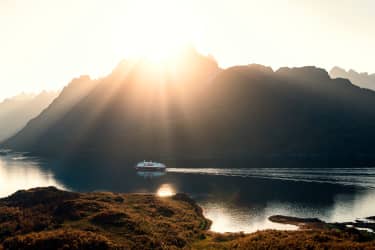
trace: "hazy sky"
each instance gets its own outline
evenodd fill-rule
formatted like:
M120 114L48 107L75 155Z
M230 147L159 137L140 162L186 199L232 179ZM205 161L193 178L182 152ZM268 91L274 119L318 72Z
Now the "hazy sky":
M375 72L375 0L227 0L191 0L181 1L175 0L151 1L133 0L0 0L0 99L24 91L36 91L60 88L69 82L71 78L84 74L89 74L95 77L106 74L123 58L149 54L161 56L169 49L184 43L193 43L201 52L213 54L221 66L225 67L236 64L259 63L277 68L283 66L315 65L329 69L335 65L360 71Z

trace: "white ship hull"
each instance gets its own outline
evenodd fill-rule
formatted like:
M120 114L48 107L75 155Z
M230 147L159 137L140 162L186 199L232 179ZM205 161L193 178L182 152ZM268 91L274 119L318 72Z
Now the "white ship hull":
M139 162L135 167L136 170L139 171L164 171L166 170L166 166L164 164L155 162Z

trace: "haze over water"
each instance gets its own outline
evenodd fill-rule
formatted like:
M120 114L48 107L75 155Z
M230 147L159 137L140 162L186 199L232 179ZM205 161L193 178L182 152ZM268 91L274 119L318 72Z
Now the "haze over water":
M205 216L213 221L211 229L215 231L237 231L252 232L258 230L270 228L281 229L294 229L295 227L273 223L268 220L269 216L278 214L302 217L315 217L332 222L343 222L375 215L375 169L365 168L334 168L324 169L304 168L300 169L286 168L277 169L263 168L235 169L195 168L169 168L165 174L146 175L138 174L132 170L117 170L116 176L110 171L94 172L97 167L94 163L79 162L75 165L60 165L55 162L49 162L17 155L0 155L0 196L4 197L20 189L26 189L39 186L56 186L63 189L70 189L74 191L96 191L101 190L117 192L154 192L160 195L167 195L179 192L186 192L195 199L203 207ZM105 166L110 169L115 167L109 163ZM76 171L65 172L65 168ZM123 169L130 169L127 165Z

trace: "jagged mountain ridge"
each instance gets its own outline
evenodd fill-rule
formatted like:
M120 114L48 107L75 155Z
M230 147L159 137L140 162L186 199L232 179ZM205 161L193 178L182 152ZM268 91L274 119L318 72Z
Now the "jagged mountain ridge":
M373 144L375 136L372 126L375 121L375 111L369 108L375 104L375 93L355 86L345 79L331 79L326 71L315 67L289 68L282 68L276 71L259 65L238 66L221 70L211 58L201 56L194 51L189 51L178 64L167 65L161 70L145 62L123 62L107 77L95 81L95 86L63 115L57 115L55 121L37 132L36 124L43 124L49 115L53 115L57 99L45 112L28 124L26 128L3 145L16 150L28 151L38 155L65 158L83 156L102 159L113 159L130 163L145 159L153 159L163 161L171 165L208 166L251 166L255 164L281 163L290 164L294 163L335 164L364 165L375 161L375 152Z

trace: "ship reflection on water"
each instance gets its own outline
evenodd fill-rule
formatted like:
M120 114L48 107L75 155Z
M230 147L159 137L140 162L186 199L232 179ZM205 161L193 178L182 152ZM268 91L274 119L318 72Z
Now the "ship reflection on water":
M142 177L146 179L151 179L164 176L167 173L164 171L137 171L137 175Z

